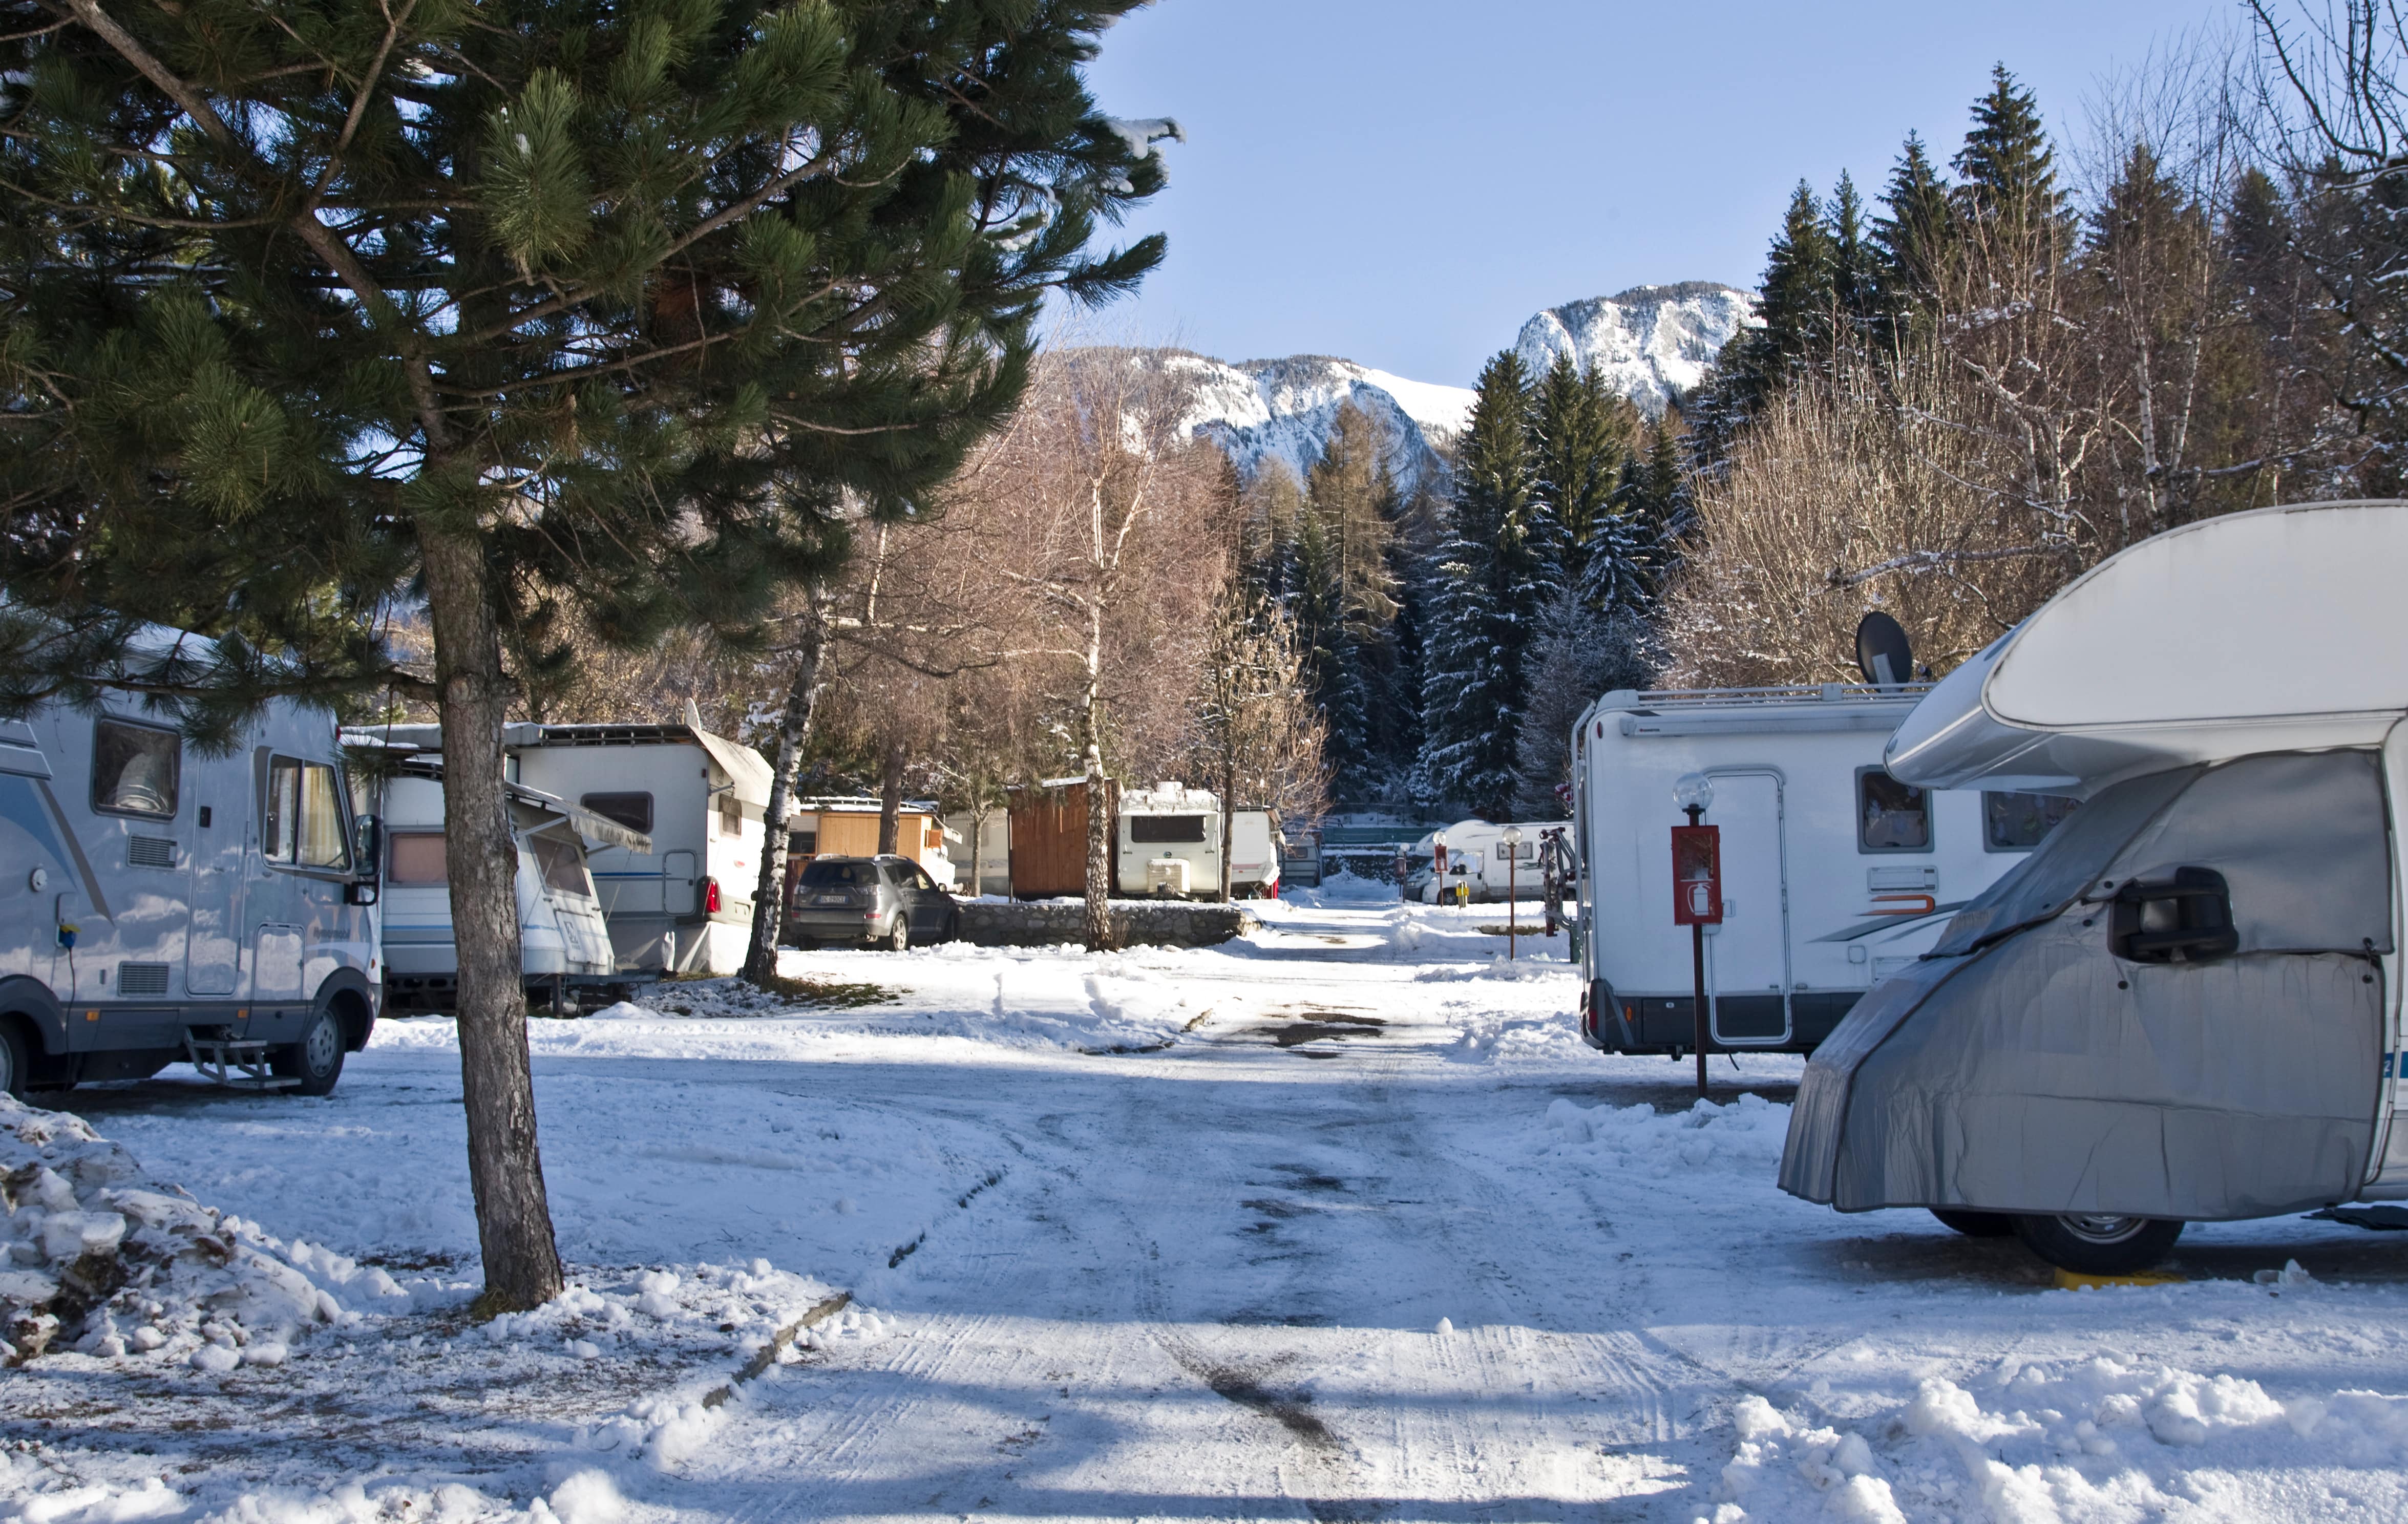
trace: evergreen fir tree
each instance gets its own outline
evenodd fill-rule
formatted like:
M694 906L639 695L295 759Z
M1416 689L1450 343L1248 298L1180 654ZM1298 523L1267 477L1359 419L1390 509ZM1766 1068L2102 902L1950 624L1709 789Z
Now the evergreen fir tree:
M1839 322L1845 325L1844 337L1857 341L1870 336L1881 309L1879 254L1866 228L1863 203L1850 175L1842 171L1828 207L1827 226L1832 252L1832 305Z
M1529 381L1519 357L1509 349L1488 362L1479 379L1472 413L1461 442L1444 539L1432 559L1426 596L1431 612L1422 684L1424 740L1418 790L1426 798L1459 801L1493 820L1510 814L1516 792L1520 722L1527 702L1526 658L1552 588L1535 523L1540 506L1528 429Z
M2062 234L2069 217L2069 195L2058 184L2053 153L2033 93L2019 84L2002 64L1994 65L1991 89L1973 105L1973 124L1952 165L1960 180L1956 197L1963 217L2012 232Z
M1955 215L1951 189L1931 164L1918 135L1909 134L1884 194L1882 214L1873 223L1871 239L1875 251L1879 309L1893 321L1901 321L1928 307L1937 296L1939 280L1952 241Z
M1810 185L1801 180L1794 192L1780 231L1772 240L1759 291L1758 325L1742 328L1723 348L1698 396L1689 442L1698 469L1718 471L1740 430L1799 369L1826 361L1830 354L1836 305L1837 252L1829 225Z
M1636 409L1611 391L1594 368L1583 371L1567 353L1557 355L1535 389L1531 411L1531 439L1545 554L1554 564L1555 579L1565 587L1579 588L1589 580L1591 558L1612 540L1607 507L1617 486L1620 464L1636 431Z

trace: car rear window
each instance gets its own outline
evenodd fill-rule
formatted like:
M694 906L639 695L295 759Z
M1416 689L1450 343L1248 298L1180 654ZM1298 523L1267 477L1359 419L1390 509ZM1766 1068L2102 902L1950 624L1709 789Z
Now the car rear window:
M868 861L819 858L807 865L799 881L802 888L872 887L880 883L877 866Z

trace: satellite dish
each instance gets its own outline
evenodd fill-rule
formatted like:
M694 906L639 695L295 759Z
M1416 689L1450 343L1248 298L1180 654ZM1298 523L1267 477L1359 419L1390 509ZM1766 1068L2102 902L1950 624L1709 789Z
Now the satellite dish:
M1897 621L1885 612L1877 610L1866 612L1856 632L1856 661L1866 683L1885 688L1899 685L1913 681L1914 669L1911 647L1907 636Z

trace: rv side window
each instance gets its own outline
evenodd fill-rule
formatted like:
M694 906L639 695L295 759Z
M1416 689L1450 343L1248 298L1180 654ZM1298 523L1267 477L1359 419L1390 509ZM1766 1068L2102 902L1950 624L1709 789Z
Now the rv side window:
M721 796L719 806L720 833L729 837L740 836L744 818L741 801L732 790Z
M338 780L333 766L277 756L271 760L263 838L263 855L269 860L308 868L341 870L350 867L350 850Z
M92 797L93 809L106 812L164 818L177 813L181 740L174 732L108 720L95 721Z
M1129 815L1131 841L1139 844L1199 843L1206 840L1205 818L1202 814L1163 815Z
M1931 850L1930 796L1927 789L1903 784L1878 768L1859 769L1857 776L1860 852L1924 852Z
M581 855L571 844L548 836L538 836L528 839L545 883L551 888L564 892L593 896L595 891Z
M789 854L807 857L816 855L818 833L814 830L797 830L789 833Z
M415 831L391 833L387 844L387 879L394 885L433 885L447 883L447 863L445 839L440 832Z
M581 795L580 802L582 808L632 830L648 833L652 829L653 799L650 792L599 792Z
M1985 849L1992 852L2028 851L2036 847L2048 832L2073 812L2078 801L2067 797L2017 792L1984 791Z
M1538 842L1534 840L1526 840L1517 846L1510 846L1501 841L1496 843L1494 850L1496 861L1502 862L1517 859L1521 862L1535 863L1538 854Z

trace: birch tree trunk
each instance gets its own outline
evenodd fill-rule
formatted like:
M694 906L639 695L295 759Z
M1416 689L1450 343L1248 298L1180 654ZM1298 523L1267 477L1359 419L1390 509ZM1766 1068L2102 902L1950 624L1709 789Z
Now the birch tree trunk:
M444 832L458 974L457 1014L469 1168L486 1287L477 1307L485 1314L533 1309L559 1295L564 1285L541 1167L528 1045L516 890L517 853L504 784L503 728L509 697L480 542L422 518L417 528L434 644L444 761Z
M808 589L796 667L780 721L772 783L765 813L765 841L743 979L764 988L776 970L777 951L785 912L785 880L790 838L785 827L800 756L811 734L822 681L826 632L824 606L818 588Z
M1082 726L1083 755L1088 812L1088 847L1085 878L1085 941L1090 951L1109 951L1112 945L1109 900L1111 885L1111 847L1106 778L1100 753L1104 701L1101 682L1101 660L1103 609L1100 597L1088 603L1085 662L1086 684Z

